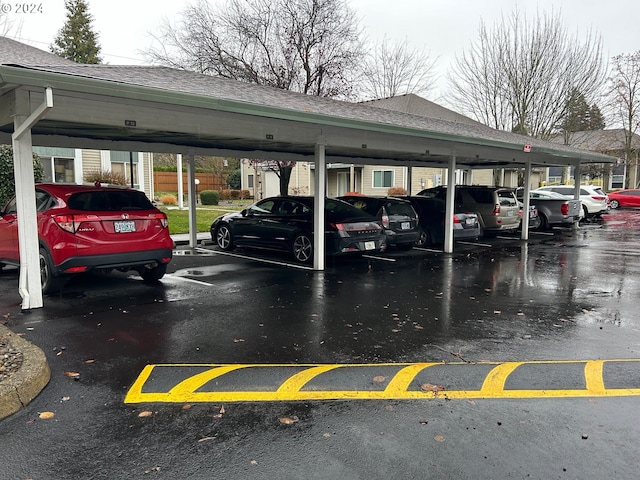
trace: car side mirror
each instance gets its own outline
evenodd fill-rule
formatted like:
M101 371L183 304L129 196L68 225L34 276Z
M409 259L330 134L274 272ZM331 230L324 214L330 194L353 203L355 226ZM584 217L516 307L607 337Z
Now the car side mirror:
M246 217L248 214L248 210L246 209L242 209L244 210L241 210L240 214L244 217Z

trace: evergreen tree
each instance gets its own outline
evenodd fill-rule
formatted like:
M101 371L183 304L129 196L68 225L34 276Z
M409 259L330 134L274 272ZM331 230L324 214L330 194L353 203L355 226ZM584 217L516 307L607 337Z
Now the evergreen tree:
M566 112L560 124L560 130L564 136L565 144L568 144L570 135L574 132L582 131L603 129L605 125L604 118L599 108L594 103L591 107L587 102L584 95L578 90L574 88L566 102Z
M78 63L89 64L99 64L102 60L99 55L100 53L100 47L97 40L97 35L93 30L91 24L93 20L91 15L88 11L88 6L86 0L65 0L65 7L67 11L67 19L64 25L59 31L53 43L50 47L51 52L60 56Z

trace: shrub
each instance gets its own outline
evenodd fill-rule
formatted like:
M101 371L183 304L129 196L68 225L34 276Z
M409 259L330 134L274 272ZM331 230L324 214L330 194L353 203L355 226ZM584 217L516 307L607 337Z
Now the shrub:
M129 184L126 179L124 175L110 171L95 170L84 174L83 180L88 183L94 183L99 182L105 184L128 186Z
M240 199L244 200L249 199L251 198L251 194L250 191L245 189L240 191Z
M228 189L226 190L221 190L220 193L219 199L224 201L233 200L238 200L242 198L245 191L248 199L249 190L241 190Z
M15 194L15 182L13 156L13 150L12 146L6 145L0 145L0 207L4 206L7 201ZM42 163L38 155L33 154L34 179L36 183L42 182L44 175L44 171Z
M177 197L173 195L169 194L167 194L160 197L160 202L164 205L177 205Z
M218 191L214 190L205 190L200 193L200 199L203 205L218 205L220 196Z
M345 193L344 196L362 196L362 193L354 191L350 191Z
M386 193L390 196L402 196L407 195L407 191L405 188L401 187L392 187L388 189L388 193Z

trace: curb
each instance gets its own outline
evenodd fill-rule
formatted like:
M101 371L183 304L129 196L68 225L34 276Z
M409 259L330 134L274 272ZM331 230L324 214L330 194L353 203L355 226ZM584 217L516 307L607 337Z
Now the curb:
M0 419L10 416L23 408L41 392L50 380L50 369L43 351L39 348L14 333L5 326L0 325L0 334L9 338L12 345L23 353L23 362L18 371L12 374L6 379L0 382Z

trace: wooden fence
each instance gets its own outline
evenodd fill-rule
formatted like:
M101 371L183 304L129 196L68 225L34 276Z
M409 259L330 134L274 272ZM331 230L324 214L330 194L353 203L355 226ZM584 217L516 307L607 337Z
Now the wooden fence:
M196 173L195 177L200 182L197 188L198 192L205 190L215 190L219 191L228 189L226 181L226 174ZM178 192L177 176L177 172L162 172L154 171L154 192ZM183 173L183 191L186 193L188 189L186 173Z

